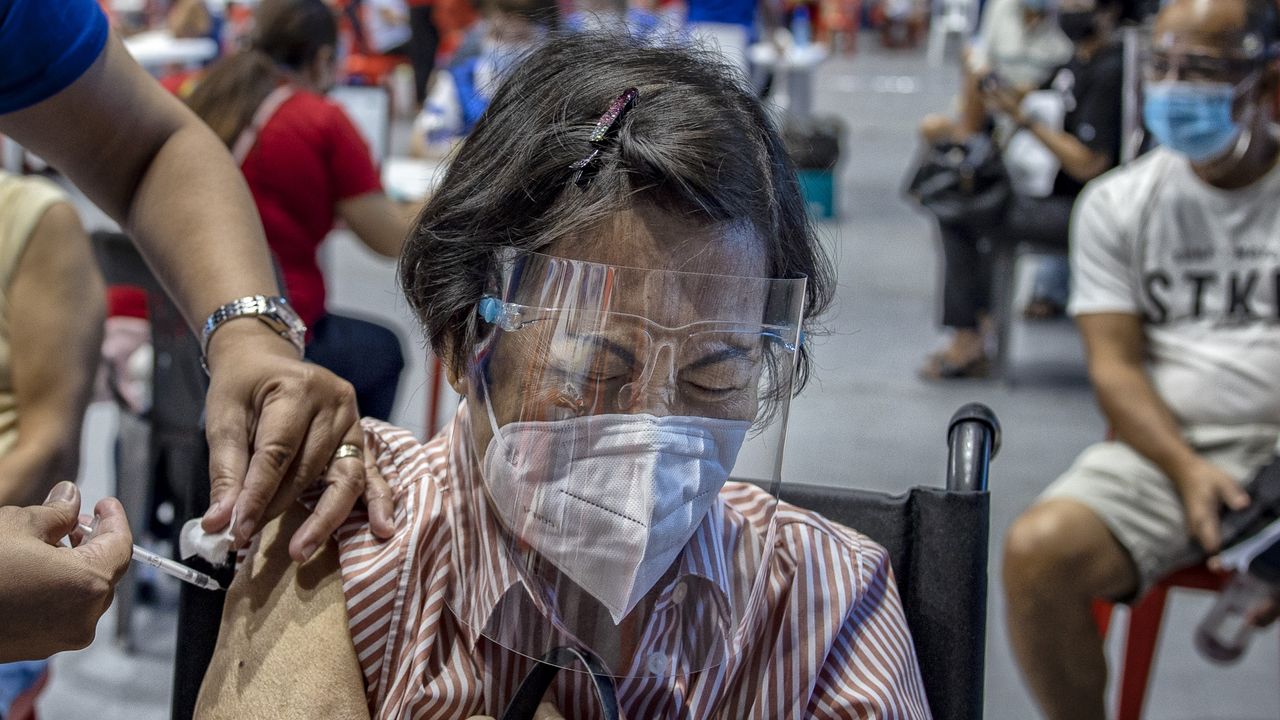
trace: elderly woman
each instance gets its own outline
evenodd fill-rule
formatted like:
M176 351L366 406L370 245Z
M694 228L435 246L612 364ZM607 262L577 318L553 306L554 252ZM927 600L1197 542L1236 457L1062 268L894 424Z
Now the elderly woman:
M761 106L727 69L687 50L649 48L625 37L582 35L549 41L516 67L457 154L443 185L420 216L401 261L401 283L464 401L450 427L424 445L402 429L368 423L368 461L394 488L396 533L386 544L374 539L366 516L356 515L309 563L293 566L283 544L303 508L268 528L230 590L216 655L201 693L200 717L464 718L502 714L535 664L563 668L540 698L572 719L604 717L594 689L603 678L614 683L620 716L635 718L929 718L911 641L885 552L863 536L775 499L788 399L803 386L811 361L801 332L830 302L830 267L809 226L791 166Z

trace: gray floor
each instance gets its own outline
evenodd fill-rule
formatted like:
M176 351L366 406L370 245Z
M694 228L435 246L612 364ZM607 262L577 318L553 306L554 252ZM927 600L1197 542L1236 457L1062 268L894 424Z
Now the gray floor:
M921 383L913 373L922 356L941 340L935 328L936 248L930 225L899 199L900 182L915 153L913 129L922 114L948 106L954 87L954 69L930 70L917 55L879 53L869 41L855 61L831 61L819 75L818 110L845 117L850 127L840 187L843 222L822 227L839 267L839 298L827 322L830 334L818 340L819 373L813 385L793 404L785 469L786 481L839 484L891 491L941 482L945 454L944 433L950 412L966 401L979 400L993 406L1005 426L1004 447L993 468L992 586L987 681L987 718L1017 720L1036 716L1007 648L999 583L999 545L1010 522L1083 446L1102 437L1105 429L1084 380L1077 340L1069 324L1017 328L1014 353L1022 382L1014 390L993 382L968 382L943 386ZM1147 717L1187 720L1280 718L1280 643L1274 629L1256 639L1245 661L1224 670L1202 662L1191 647L1190 630L1209 606L1207 599L1184 593L1171 600ZM85 718L145 720L166 717L175 616L171 609L148 612L139 618L141 651L129 658L110 642L112 620L104 619L97 642L86 652L57 657L54 683L40 705L44 717L56 720ZM374 258L340 234L327 250L334 307L390 318L419 343L393 283L391 265ZM85 480L90 496L104 492L111 410L95 408L87 435ZM420 358L407 374L395 419L418 431L424 427L424 372Z

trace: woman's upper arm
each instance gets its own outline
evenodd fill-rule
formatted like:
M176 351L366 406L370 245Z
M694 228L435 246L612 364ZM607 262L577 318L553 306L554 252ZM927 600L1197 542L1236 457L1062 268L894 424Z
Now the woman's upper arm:
M119 221L127 217L135 192L156 152L188 118L180 102L165 92L133 60L114 32L98 58L76 81L58 93L34 105L0 117L0 131L15 138L63 172L97 204Z
M75 476L78 465L81 421L88 402L100 354L105 306L105 291L92 251L73 208L65 202L55 202L44 211L17 257L5 291L8 338L11 348L11 378L19 415L19 437L11 459L16 464L0 477L0 502L26 504L39 501L57 480Z
M349 635L336 545L331 539L308 563L295 564L288 555L288 540L307 515L304 508L296 506L264 527L255 554L238 572L227 594L218 642L198 699L196 717L207 719L260 718L264 720L327 718L368 718L362 673Z
M366 246L385 257L398 258L412 222L412 210L393 202L381 190L339 201L337 208L339 216Z

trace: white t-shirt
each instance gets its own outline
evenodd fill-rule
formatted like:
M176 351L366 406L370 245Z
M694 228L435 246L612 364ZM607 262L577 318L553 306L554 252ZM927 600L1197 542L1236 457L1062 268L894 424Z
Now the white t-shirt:
M1280 424L1280 165L1249 187L1230 192L1211 187L1195 176L1187 159L1166 149L1160 149L1089 184L1078 202L1071 226L1073 281L1072 314L1131 313L1143 316L1149 356L1149 373L1156 390L1184 425L1261 423Z
M1063 33L1052 17L1046 17L1032 27L1025 25L1021 0L990 0L985 8L979 30L971 48L970 67L978 75L992 70L1016 87L1035 88L1043 84L1054 70L1067 62L1074 53L1073 44Z

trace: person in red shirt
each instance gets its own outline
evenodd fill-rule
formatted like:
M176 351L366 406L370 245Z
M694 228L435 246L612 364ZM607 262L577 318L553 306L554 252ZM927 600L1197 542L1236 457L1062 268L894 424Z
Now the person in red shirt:
M398 257L409 220L385 195L367 145L341 108L324 97L336 76L337 23L331 9L321 0L266 0L258 7L255 30L248 48L217 63L189 96L188 104L233 151L253 195L290 302L311 329L305 355L354 385L361 414L384 419L389 416L403 363L399 340L390 330L368 321L327 313L325 280L317 258L318 248L340 219L372 250L387 257Z

